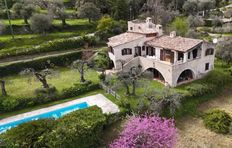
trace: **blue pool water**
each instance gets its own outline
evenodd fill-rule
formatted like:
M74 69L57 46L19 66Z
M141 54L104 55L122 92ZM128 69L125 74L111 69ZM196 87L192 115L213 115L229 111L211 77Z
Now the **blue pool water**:
M55 110L41 114L29 117L26 117L22 119L15 121L4 124L1 125L1 122L0 125L0 133L2 133L11 128L15 127L20 124L28 122L34 120L42 119L47 118L54 118L56 119L61 117L69 113L77 110L82 109L89 107L89 105L85 102L77 104L76 104Z

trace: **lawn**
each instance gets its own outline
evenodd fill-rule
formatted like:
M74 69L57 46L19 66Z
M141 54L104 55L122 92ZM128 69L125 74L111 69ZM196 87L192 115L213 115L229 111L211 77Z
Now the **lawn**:
M18 75L6 77L4 78L6 81L6 87L7 91L10 96L21 97L33 97L34 95L34 90L41 87L41 83L34 78L35 77L31 77L20 75L18 73ZM80 76L78 72L74 70L71 70L67 68L60 68L62 69L57 69L57 74L48 78L48 83L56 87L58 91L61 91L63 89L68 88L72 86L76 83L79 83L79 78ZM88 70L86 73L86 79L94 82L98 82L98 75L96 71L92 70Z

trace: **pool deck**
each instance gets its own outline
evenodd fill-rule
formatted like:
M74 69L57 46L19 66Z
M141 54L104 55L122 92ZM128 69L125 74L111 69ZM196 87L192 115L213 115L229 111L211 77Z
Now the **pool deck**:
M90 106L92 106L96 105L102 109L103 113L108 114L116 113L120 111L117 105L112 102L103 95L102 94L98 94L96 95L90 96L83 98L78 99L64 103L60 104L45 108L40 109L25 113L14 116L13 116L0 120L0 125L1 125L12 122L28 117L34 116L40 114L41 114L52 111L58 109L68 106L85 102Z

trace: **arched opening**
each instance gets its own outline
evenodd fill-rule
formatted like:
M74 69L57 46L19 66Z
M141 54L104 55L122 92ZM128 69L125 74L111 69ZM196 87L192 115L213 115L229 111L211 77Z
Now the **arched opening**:
M180 74L180 75L177 81L177 83L180 83L189 81L193 80L194 77L193 72L192 70L188 69L184 71Z
M208 48L205 53L205 56L212 55L214 54L214 49L212 48Z
M116 68L115 67L114 62L111 60L110 59L109 68L110 69Z
M151 72L154 79L160 81L164 83L165 81L164 77L163 76L157 69L153 68L150 68L146 70L150 72Z

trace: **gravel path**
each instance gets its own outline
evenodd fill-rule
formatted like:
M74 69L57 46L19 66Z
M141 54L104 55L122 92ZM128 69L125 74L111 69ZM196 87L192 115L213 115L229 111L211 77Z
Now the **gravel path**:
M178 122L177 127L178 125L178 131L179 135L178 142L176 147L179 148L232 148L232 135L227 135L217 134L213 132L212 132L204 127L202 119L197 117L192 117L188 116L190 117L185 117L179 121ZM198 110L201 111L205 111L209 109L216 108L223 110L224 110L232 115L232 88L228 88L222 92L221 96L213 100L204 103L199 106Z

